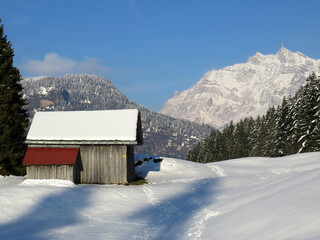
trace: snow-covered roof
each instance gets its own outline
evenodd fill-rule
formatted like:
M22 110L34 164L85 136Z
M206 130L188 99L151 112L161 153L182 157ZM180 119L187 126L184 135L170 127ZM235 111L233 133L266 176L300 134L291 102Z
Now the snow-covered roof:
M114 110L92 111L72 111L50 112L37 112L34 117L29 131L27 137L27 143L48 143L48 144L62 141L70 143L75 142L86 142L90 143L94 142L98 143L105 142L119 142L141 143L142 139L139 139L139 135L138 131L141 131L140 115L138 110L134 109L128 109L124 110Z

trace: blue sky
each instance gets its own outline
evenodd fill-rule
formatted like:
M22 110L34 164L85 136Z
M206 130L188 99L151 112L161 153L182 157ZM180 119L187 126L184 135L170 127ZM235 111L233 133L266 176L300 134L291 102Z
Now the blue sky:
M131 100L154 110L159 110L168 98L173 96L175 90L180 92L194 85L207 71L247 61L248 57L258 52L265 54L274 54L281 48L282 42L290 51L299 51L312 58L320 59L320 22L319 18L320 0L268 0L236 1L192 0L50 0L0 0L0 14L5 32L12 44L15 52L14 63L24 77L46 75L61 76L66 73L88 73L100 75L107 78Z

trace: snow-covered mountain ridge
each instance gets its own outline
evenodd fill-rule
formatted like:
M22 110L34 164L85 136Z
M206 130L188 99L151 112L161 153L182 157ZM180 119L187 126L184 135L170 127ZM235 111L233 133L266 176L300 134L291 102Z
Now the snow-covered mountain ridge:
M217 70L213 70L206 73L203 78L192 87L180 93L175 92L174 97L168 100L159 112L178 118L209 124L215 127L221 127L232 120L236 122L246 117L250 116L254 117L264 114L270 106L280 104L283 97L293 95L304 83L306 78L313 72L320 73L320 60L310 58L299 52L292 52L283 47L274 55L264 55L258 52L253 56L249 58L247 62L233 65Z

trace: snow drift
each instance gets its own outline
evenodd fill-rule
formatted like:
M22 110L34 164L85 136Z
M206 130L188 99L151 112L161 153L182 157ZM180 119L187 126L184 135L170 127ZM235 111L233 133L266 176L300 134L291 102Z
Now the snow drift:
M0 177L0 239L7 239L201 239L320 239L320 187L320 151L279 158L247 158L207 164L200 164L176 159L164 158L162 162L146 161L137 168L137 172L148 179L149 184L137 186L109 185L75 185L62 181L26 181L21 177Z

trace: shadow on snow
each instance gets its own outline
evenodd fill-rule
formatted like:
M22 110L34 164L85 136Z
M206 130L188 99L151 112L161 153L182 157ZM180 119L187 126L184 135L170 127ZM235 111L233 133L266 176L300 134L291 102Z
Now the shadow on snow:
M146 178L149 172L151 171L155 171L159 172L161 169L161 161L156 161L159 159L161 159L161 157L157 156L142 154L135 154L135 165L136 163L135 171L138 176L144 178Z
M50 239L50 233L52 234L51 230L66 227L81 222L81 216L78 215L82 210L90 205L89 199L92 191L88 188L76 187L74 188L67 188L61 191L55 192L50 195L45 197L33 206L28 213L25 214L20 218L9 223L0 225L0 239L10 239L39 240ZM29 191L33 191L31 187Z
M199 213L201 215L201 211L206 210L209 212L211 211L205 208L214 202L214 198L216 191L216 187L219 181L219 178L203 178L205 179L200 179L188 184L188 189L182 194L173 194L172 198L165 199L161 202L158 202L137 212L130 216L130 221L146 222L146 226L143 231L136 235L136 239L164 239L169 240L180 239L187 234L190 229L190 224L186 224L190 221ZM205 219L207 216L199 216L200 218ZM148 185L152 188L156 188L157 186ZM192 228L197 223L191 223Z
M186 183L182 183L184 188L186 188L182 194L177 194L173 193L166 199L159 201L155 201L153 205L148 205L142 209L131 214L127 219L132 223L137 222L140 227L137 228L132 239L165 239L170 240L182 238L196 223L192 223L188 224L189 221L196 221L193 219L199 212L200 218L203 217L201 212L214 202L215 193L217 192L216 187L219 182L219 178L204 178ZM12 222L0 225L0 239L10 239L39 240L59 238L59 228L63 232L63 228L73 226L86 221L81 214L83 210L91 205L90 199L95 188L90 188L83 186L72 188L67 188L61 191L52 193L38 202L25 214ZM151 189L159 187L160 192L163 185L154 184L144 186ZM108 226L106 225L105 233L108 234ZM125 224L123 227L125 232Z

